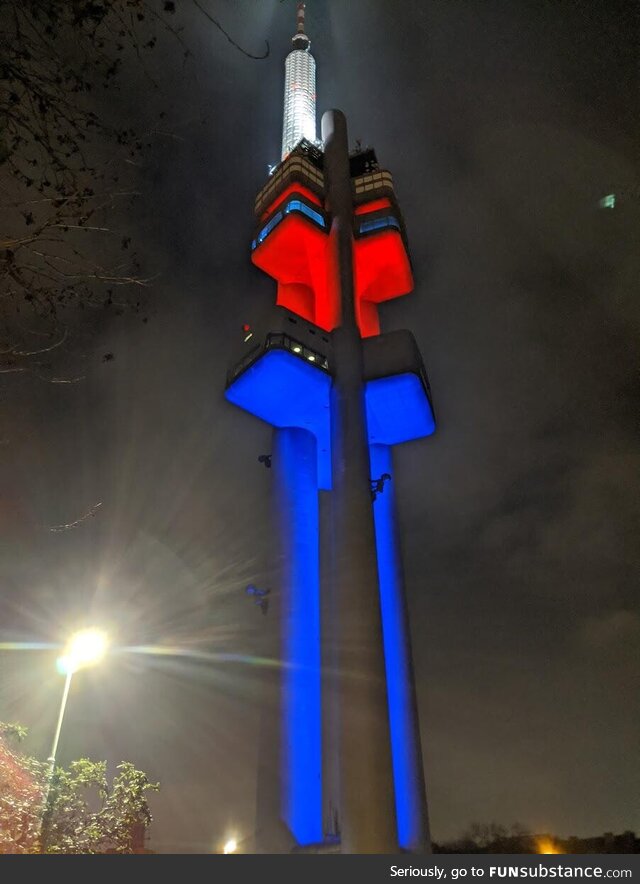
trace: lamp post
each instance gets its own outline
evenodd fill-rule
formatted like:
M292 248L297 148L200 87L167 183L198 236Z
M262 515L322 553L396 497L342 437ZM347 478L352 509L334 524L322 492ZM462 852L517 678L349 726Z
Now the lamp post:
M41 827L41 851L45 853L48 841L50 814L49 798L60 736L73 674L80 669L97 664L104 656L107 650L108 642L106 634L100 630L91 628L80 631L71 636L65 648L63 655L58 659L57 664L61 672L65 674L65 680L51 752L47 760L47 770Z

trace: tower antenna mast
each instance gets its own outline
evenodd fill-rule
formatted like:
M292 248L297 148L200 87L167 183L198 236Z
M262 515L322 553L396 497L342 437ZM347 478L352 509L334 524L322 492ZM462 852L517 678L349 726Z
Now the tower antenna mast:
M305 3L300 1L297 5L297 35L304 35L305 33L304 24L305 26Z
M281 158L283 161L298 143L303 139L316 143L316 61L310 51L311 42L305 31L305 3L297 3L296 31L292 39L293 47L287 56L285 63L285 80L282 147Z

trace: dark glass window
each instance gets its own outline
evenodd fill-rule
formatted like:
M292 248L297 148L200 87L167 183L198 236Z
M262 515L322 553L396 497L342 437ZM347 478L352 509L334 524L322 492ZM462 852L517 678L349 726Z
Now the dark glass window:
M386 216L363 222L360 224L359 233L365 233L390 228L394 228L400 231L400 225L397 219L392 216Z
M305 203L297 199L289 200L284 212L287 214L293 211L300 212L308 217L320 226L324 228L326 226L324 218L320 213L312 209Z
M262 229L255 240L252 243L252 250L262 243L265 239L283 218L282 212L278 212Z
M286 205L282 211L278 211L272 218L260 231L257 237L252 243L252 250L262 243L273 230L283 219L285 215L293 211L299 212L309 218L321 227L326 229L326 223L322 214L312 209L300 200L292 199Z

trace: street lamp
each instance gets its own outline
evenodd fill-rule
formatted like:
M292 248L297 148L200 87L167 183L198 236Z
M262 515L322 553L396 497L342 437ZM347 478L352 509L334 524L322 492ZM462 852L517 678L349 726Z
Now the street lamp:
M41 849L45 853L49 837L50 813L49 799L59 741L71 683L73 674L79 670L98 663L105 655L108 645L108 640L106 634L100 630L92 628L80 631L72 635L68 641L63 654L56 662L60 672L65 675L65 680L55 733L50 754L47 760L48 767L47 772L40 832Z
M99 629L86 629L76 633L70 637L64 652L57 662L59 670L66 676L56 729L50 755L48 759L49 767L49 780L52 775L67 701L73 674L80 669L96 664L104 657L108 644L107 635Z

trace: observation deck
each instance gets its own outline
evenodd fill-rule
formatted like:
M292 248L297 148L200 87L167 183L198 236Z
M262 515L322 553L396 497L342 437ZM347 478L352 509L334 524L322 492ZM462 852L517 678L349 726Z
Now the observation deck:
M319 488L331 489L330 394L332 379L332 349L330 336L321 328L280 307L274 307L252 332L228 374L225 396L229 401L274 427L295 427L309 430L315 435L317 444ZM431 435L436 428L428 378L415 340L410 332L402 330L368 338L364 342L364 363L365 393L370 444L394 445Z
M323 154L316 146L303 140L274 170L270 180L258 194L255 204L257 227L252 244L252 262L278 282L277 303L327 331L332 331L339 323L339 300L328 273L328 254L331 217L324 200ZM379 169L373 149L353 153L351 160L354 206L354 273L357 317L362 337L380 334L377 304L409 293L414 287L403 218L397 203L390 173Z

